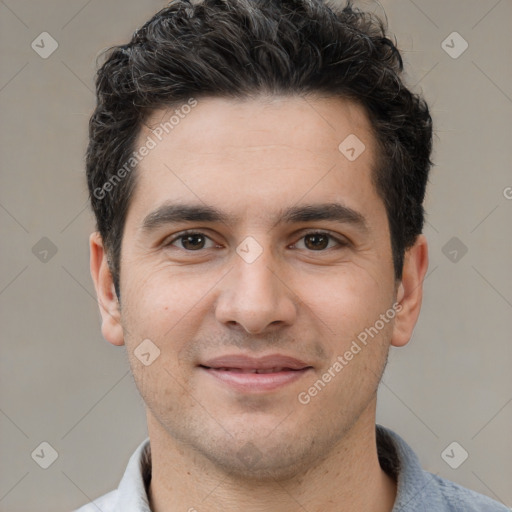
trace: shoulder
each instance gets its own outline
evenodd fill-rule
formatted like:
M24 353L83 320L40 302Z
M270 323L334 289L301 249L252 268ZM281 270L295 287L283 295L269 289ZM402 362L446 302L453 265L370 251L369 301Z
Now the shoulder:
M397 481L397 496L393 512L424 512L428 511L445 512L512 512L506 506L488 497L471 490L444 478L440 477L422 469L418 458L410 446L396 433L377 424L377 441L379 460L383 469Z
M102 512L114 512L118 499L118 493L117 489L110 492L81 507L73 512L98 512L99 509Z
M151 454L149 438L146 438L137 448L130 458L126 469L117 489L112 491L77 509L73 512L127 512L127 510L139 510L142 512L150 512L147 493L147 486L151 478ZM134 508L134 504L138 505Z
M453 482L430 473L426 473L432 480L432 484L436 486L441 500L447 511L452 512L510 512L510 509L504 505L490 498Z

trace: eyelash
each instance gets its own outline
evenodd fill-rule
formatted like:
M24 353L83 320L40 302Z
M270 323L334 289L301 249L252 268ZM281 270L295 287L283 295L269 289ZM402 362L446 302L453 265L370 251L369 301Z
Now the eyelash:
M317 230L313 230L303 234L299 239L299 241L310 235L324 235L328 237L330 241L334 241L338 244L339 248L348 246L349 244L348 240L341 239L333 235L327 231ZM175 242L180 240L187 236L194 235L199 235L204 237L209 240L213 241L210 237L199 231L185 231L180 233L164 243L164 247L172 246ZM196 251L186 249L181 247L182 250L188 252L199 252L205 249L199 249ZM334 248L329 248L316 251L310 249L309 252L324 252L328 250Z

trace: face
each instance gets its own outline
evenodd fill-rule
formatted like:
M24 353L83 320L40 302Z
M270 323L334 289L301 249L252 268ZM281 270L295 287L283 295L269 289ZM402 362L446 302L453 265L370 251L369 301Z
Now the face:
M241 474L278 477L291 474L329 455L362 418L372 417L376 391L394 334L397 297L387 217L382 199L377 194L370 175L378 159L369 121L360 106L338 99L288 97L237 102L226 99L200 99L196 107L138 164L136 189L127 215L121 253L121 328L103 328L107 339L116 344L125 343L134 377L148 410L148 418L176 443L189 447L216 466ZM173 113L156 111L138 137L142 146L155 128ZM366 147L356 159L359 150L339 149L340 143L353 133Z

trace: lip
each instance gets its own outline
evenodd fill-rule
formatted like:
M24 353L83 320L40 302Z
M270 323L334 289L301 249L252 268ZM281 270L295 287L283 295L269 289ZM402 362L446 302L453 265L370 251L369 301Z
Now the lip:
M296 358L279 354L273 354L257 358L239 354L222 356L210 359L199 365L199 368L217 380L235 390L245 393L259 393L278 389L299 379L312 369L312 366Z
M266 370L274 368L286 368L292 370L300 370L311 366L305 362L292 357L279 354L272 354L257 358L241 354L235 354L216 357L208 360L200 365L203 366L216 369L223 368L246 370Z

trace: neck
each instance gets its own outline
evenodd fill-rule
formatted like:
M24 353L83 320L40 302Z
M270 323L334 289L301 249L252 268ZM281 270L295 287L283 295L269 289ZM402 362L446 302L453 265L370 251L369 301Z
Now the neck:
M363 510L378 512L388 512L392 510L396 494L396 484L381 468L378 460L375 430L375 414L373 403L372 414L363 414L326 458L308 467L301 473L287 480L249 481L221 470L203 456L171 438L158 421L148 412L148 428L151 441L152 465L152 476L149 494L152 512L168 512L179 510L194 512L211 512L221 510L228 512L243 510L247 512L288 512L300 510L331 512L353 512Z

